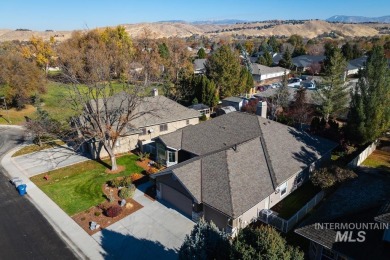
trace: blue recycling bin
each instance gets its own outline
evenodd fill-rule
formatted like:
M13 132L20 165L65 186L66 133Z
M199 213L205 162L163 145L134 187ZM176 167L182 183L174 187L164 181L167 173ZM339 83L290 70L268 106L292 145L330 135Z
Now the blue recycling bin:
M20 195L22 196L26 194L26 184L22 184L18 186L17 189Z

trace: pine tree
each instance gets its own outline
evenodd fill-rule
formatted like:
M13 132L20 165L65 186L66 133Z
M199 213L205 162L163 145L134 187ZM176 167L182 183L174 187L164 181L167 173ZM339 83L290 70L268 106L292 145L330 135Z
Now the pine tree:
M384 53L383 47L378 46L374 46L371 53L367 61L366 67L361 71L359 81L355 88L351 93L350 111L348 117L347 131L350 139L360 144L365 144L373 141L377 138L384 132L388 130L390 126L390 71Z
M329 56L326 57L325 74L324 80L318 90L319 97L322 101L321 112L327 122L330 116L335 116L339 113L346 109L348 101L348 93L346 89L347 87L344 83L344 79L346 66L346 62L341 53L339 49L334 48L333 50L329 52Z
M282 57L282 58L279 62L279 66L280 66L287 69L292 69L293 65L291 54L288 48L287 48L285 52Z
M273 60L271 55L267 50L259 59L259 63L266 66L272 66L273 62Z
M202 59L206 58L206 53L204 49L205 48L200 48L197 53L198 59Z
M347 61L352 60L354 58L353 51L353 50L349 42L346 42L342 47L342 53L344 57Z

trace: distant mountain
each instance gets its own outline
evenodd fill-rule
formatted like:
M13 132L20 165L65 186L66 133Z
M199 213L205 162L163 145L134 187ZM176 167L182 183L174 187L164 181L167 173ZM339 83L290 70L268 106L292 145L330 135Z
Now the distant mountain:
M202 24L206 24L221 25L228 25L240 23L249 22L244 20L230 19L225 19L223 20L217 20L199 21L195 21L190 23L193 24L198 25Z
M386 23L390 23L390 16L374 17L353 16L336 15L326 19L326 21L331 22L351 23L364 23L371 22Z

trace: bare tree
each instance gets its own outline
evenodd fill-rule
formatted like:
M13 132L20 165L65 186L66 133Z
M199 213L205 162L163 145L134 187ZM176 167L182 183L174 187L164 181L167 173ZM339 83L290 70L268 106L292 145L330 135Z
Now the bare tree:
M278 121L277 120L277 115L280 110L287 107L289 103L289 92L287 79L287 75L286 70L284 73L282 86L277 89L275 93L276 94L271 97L270 104L271 116L272 120Z
M144 86L129 85L130 65L134 53L131 40L122 26L114 29L94 30L84 33L76 32L72 38L59 46L59 63L66 80L71 83L69 87L69 103L76 114L71 121L72 128L77 134L78 143L93 142L97 143L99 148L104 148L111 159L111 170L117 170L117 165L115 153L115 148L119 138L134 130L132 123L135 119L147 113L152 113L152 109L143 112L138 108L145 96L146 91Z
M307 92L306 88L302 87L301 87L297 89L297 90L294 97L294 103L292 106L292 115L296 124L297 122L300 126L302 129L302 124L307 122L309 114L311 113L311 111L310 107L307 102Z
M321 69L321 64L317 62L312 63L310 64L308 69L312 75L313 76L320 73Z

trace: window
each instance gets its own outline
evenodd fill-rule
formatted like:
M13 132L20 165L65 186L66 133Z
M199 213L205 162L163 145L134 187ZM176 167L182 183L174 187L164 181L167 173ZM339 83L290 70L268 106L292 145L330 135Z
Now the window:
M163 124L161 125L160 126L160 132L167 131L168 129L168 125L167 124Z
M287 192L287 182L283 183L279 188L280 192L281 196L280 194L281 197L285 195Z
M141 128L140 130L142 131L141 135L146 135L147 133L147 132L146 128Z
M186 125L189 125L189 120L187 118L186 122Z
M175 156L176 158L176 153L173 151L168 151L168 162L176 162Z

